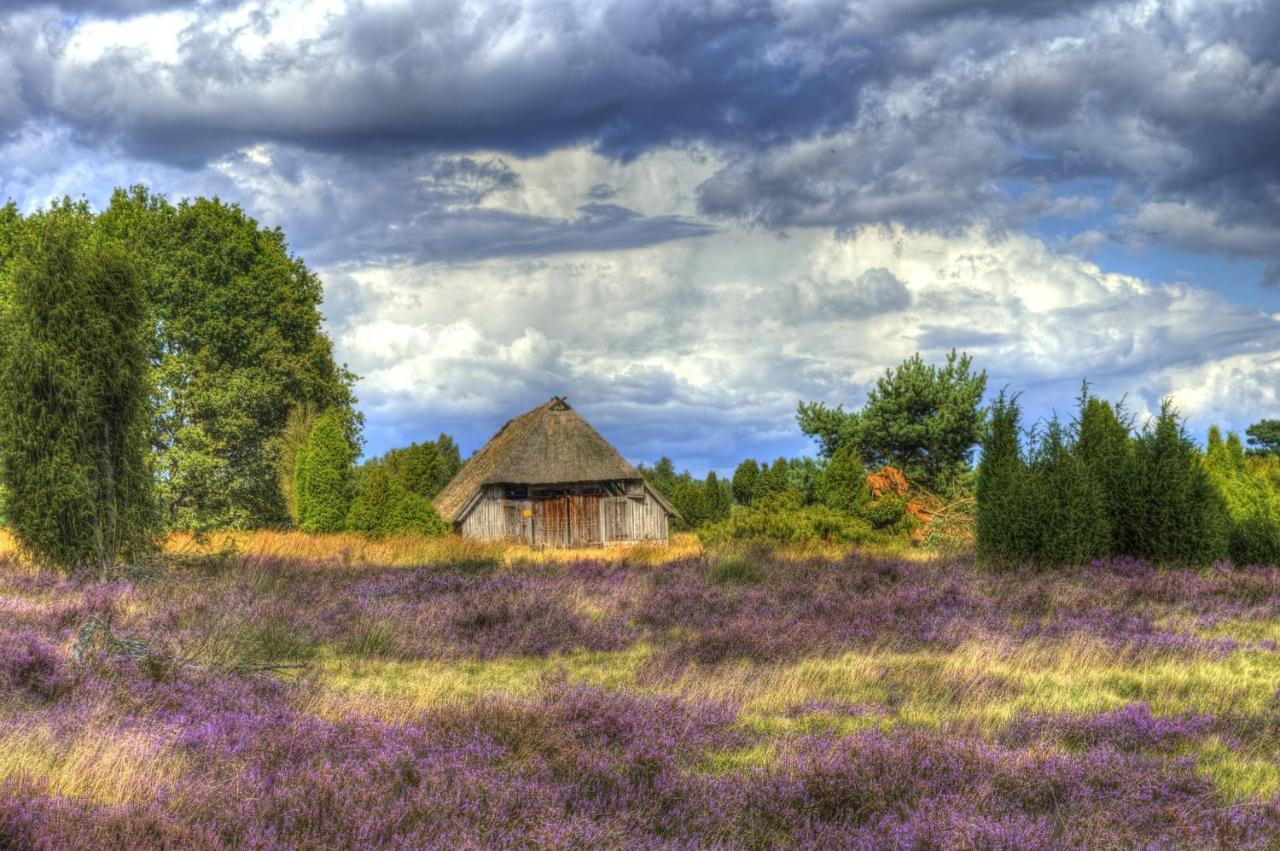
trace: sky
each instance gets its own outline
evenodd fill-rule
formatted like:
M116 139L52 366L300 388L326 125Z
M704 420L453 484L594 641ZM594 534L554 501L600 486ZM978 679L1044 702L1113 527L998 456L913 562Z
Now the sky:
M1280 2L1212 0L741 0L496 0L486 3L445 0L8 0L0 5L0 195L31 211L65 194L102 206L115 186L143 183L171 198L215 194L276 227L325 283L324 315L338 355L357 373L369 455L448 431L470 453L513 415L562 394L633 462L667 456L696 473L731 471L741 458L813 453L793 418L802 399L859 408L882 371L917 352L937 363L955 346L990 374L989 389L1021 392L1028 420L1070 411L1082 380L1143 416L1171 396L1198 437L1214 422L1236 430L1280 410Z

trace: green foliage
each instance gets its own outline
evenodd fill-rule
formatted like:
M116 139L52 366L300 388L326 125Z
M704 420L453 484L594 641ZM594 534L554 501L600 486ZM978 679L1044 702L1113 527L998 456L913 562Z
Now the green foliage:
M1068 443L1065 431L1055 417L1037 439L1029 466L1029 487L1021 498L1029 501L1026 508L1035 519L1034 537L1037 562L1056 566L1082 564L1107 554L1111 548L1112 528L1101 486L1078 453Z
M283 431L276 437L275 448L277 485L285 504L287 515L293 526L300 526L301 518L298 505L297 470L299 456L309 437L319 413L311 403L303 403L294 407L289 413Z
M149 434L145 292L136 269L121 249L103 239L86 205L68 200L32 217L19 229L8 231L10 262L6 275L7 297L0 340L0 475L10 496L7 515L18 540L37 560L67 568L100 567L143 554L155 546L156 520L152 473L147 452Z
M726 520L702 528L699 532L699 539L708 546L737 541L764 541L778 543L798 543L812 541L827 541L841 543L865 542L872 534L872 529L865 520L823 505L804 505L795 491L785 491L761 497L749 506L735 506Z
M411 493L430 500L440 493L462 466L460 451L451 437L442 433L435 441L414 443L407 447L390 451L383 457L392 475Z
M746 459L740 463L733 474L731 487L734 500L740 505L751 505L762 492L761 481L761 471L758 462L753 459Z
M1075 452L1084 464L1100 491L1111 530L1109 552L1126 554L1132 550L1131 542L1126 538L1136 518L1132 517L1132 484L1134 457L1131 422L1124 412L1123 403L1111 404L1104 400L1090 396L1086 385L1082 390L1075 427Z
M1130 538L1132 555L1168 564L1207 564L1225 557L1228 552L1229 525L1225 505L1209 478L1196 447L1187 436L1181 420L1169 400L1164 400L1157 418L1146 426L1135 442Z
M1229 550L1231 558L1238 564L1280 564L1280 496L1267 472L1265 464L1250 462L1237 435L1231 433L1225 442L1216 426L1210 430L1204 463L1206 472L1223 501L1229 522Z
M786 458L779 457L770 465L761 464L761 473L759 481L759 491L756 498L780 493L788 489L790 482L790 464Z
M448 524L442 519L428 498L409 490L389 464L384 460L364 464L357 477L356 492L346 518L346 529L376 538L396 535L413 534L441 536L450 532Z
M818 481L815 491L816 502L830 508L852 514L860 514L866 510L871 497L862 460L853 444L846 444L837 448L831 457Z
M1078 563L1102 555L1131 555L1162 564L1187 565L1208 564L1227 555L1230 523L1224 502L1169 401L1163 402L1160 415L1133 439L1117 408L1087 396L1081 396L1080 413L1071 439L1055 418L1040 435L1031 435L1028 461L1021 452L1018 404L1002 393L993 405L977 481L976 527L979 557L993 565ZM1237 440L1234 452L1242 466L1244 459Z
M800 494L803 503L808 504L820 501L818 495L826 466L825 463L806 456L789 460L787 489L795 491Z
M1250 455L1270 455L1280 457L1280 419L1265 419L1252 424L1246 430Z
M857 413L846 413L840 405L833 409L821 403L800 403L796 416L802 432L818 440L824 456L831 457L839 447L851 442L864 460L874 468L893 464L910 479L938 491L945 489L950 479L968 469L974 446L983 434L983 411L980 405L987 381L986 372L973 373L971 357L951 351L944 366L927 365L918 354L885 373L870 392L865 407Z
M353 464L358 452L348 437L343 412L331 409L318 417L298 457L296 476L297 498L301 529L310 533L342 531L346 526L348 512L353 498Z
M718 585L749 585L758 584L764 580L765 574L760 565L763 554L748 552L726 552L711 558L706 574L707 582Z
M340 410L348 441L358 444L360 423L351 389L354 376L334 363L329 338L320 330L321 283L300 259L291 255L280 230L263 228L237 206L204 198L172 204L142 187L117 191L97 221L106 235L122 244L139 265L147 285L154 334L150 342L157 389L152 413L162 498L169 521L180 528L253 527L284 522L292 513L280 486L281 469L290 466L282 437L290 412L301 405Z
M733 500L726 483L721 481L713 470L703 481L696 480L688 471L677 473L670 458L662 457L652 468L641 464L638 469L649 485L675 507L683 519L675 524L677 529L696 529L708 523L719 522L727 517Z
M1016 396L1010 397L1002 390L991 406L976 481L975 524L978 556L983 562L997 566L1014 566L1034 559L1038 546L1036 534L1038 509L1033 503L1030 469L1021 451L1021 410Z

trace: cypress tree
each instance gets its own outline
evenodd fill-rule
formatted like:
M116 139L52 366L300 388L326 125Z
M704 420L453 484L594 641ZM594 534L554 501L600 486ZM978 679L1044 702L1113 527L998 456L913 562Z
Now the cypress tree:
M4 312L0 343L0 474L9 493L8 516L17 539L37 561L70 569L94 566L104 571L113 563L145 553L154 547L157 522L149 457L149 400L145 292L139 274L119 247L108 243L97 233L86 204L65 202L29 219L9 271L9 302Z
M1108 553L1111 542L1111 526L1101 488L1079 456L1070 450L1064 430L1056 417L1049 422L1035 447L1030 467L1030 490L1034 497L1034 508L1038 527L1036 561L1046 565L1071 565L1083 563Z
M310 533L343 531L352 499L353 468L356 452L348 437L342 411L331 408L317 418L305 445L299 454L296 478L299 517L302 529Z
M1135 444L1135 467L1133 497L1132 547L1129 554L1168 564L1208 564L1228 554L1228 520L1224 502L1210 480L1195 446L1186 434L1181 419L1169 400L1163 400L1159 416L1144 429Z
M992 566L1014 566L1033 558L1038 549L1036 518L1038 514L1028 468L1020 447L1020 408L1016 396L1008 398L1003 389L990 408L976 480L976 538L978 557Z
M844 444L833 453L817 484L816 492L818 503L850 514L859 514L871 499L863 463L854 444Z
M732 498L725 484L718 477L715 471L710 471L703 484L705 495L705 522L718 522L724 520L729 516L732 505Z
M308 403L295 406L289 413L284 429L277 439L274 451L277 457L276 466L278 486L284 501L287 514L293 526L301 526L301 521L298 504L298 478L300 453L305 446L318 415L314 406Z
M1110 531L1109 553L1126 554L1132 549L1130 529L1134 520L1131 491L1134 473L1134 453L1131 424L1124 414L1123 403L1112 405L1104 400L1089 396L1086 384L1081 396L1075 428L1074 453L1082 462L1099 489Z
M739 464L732 477L732 490L735 501L742 505L750 505L761 493L761 472L759 464L753 459L746 459Z

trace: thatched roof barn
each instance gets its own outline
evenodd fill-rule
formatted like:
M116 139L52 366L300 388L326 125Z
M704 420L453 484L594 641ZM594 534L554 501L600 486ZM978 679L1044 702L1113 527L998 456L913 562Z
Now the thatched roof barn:
M606 440L561 397L556 398L508 422L458 473L435 499L436 510L463 536L487 540L508 540L543 546L588 546L637 541L667 541L670 519L678 514Z

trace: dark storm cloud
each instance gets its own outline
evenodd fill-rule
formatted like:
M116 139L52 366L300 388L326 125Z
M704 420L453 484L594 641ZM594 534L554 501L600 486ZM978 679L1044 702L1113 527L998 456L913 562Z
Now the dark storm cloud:
M1258 0L1151 4L1128 0L894 0L724 3L561 0L470 4L455 0L415 0L375 7L354 0L313 28L270 0L192 4L142 0L63 0L55 5L22 1L11 25L0 12L0 133L13 133L30 121L59 122L87 144L116 147L130 156L195 169L254 144L318 153L412 162L417 156L491 150L525 157L581 143L623 162L658 148L689 146L723 165L696 193L701 214L776 229L827 225L844 231L892 222L941 231L983 225L1012 229L1067 209L1052 188L1085 179L1127 184L1137 200L1110 228L1122 239L1260 259L1280 268L1280 4ZM176 58L161 58L139 47L112 47L90 59L64 51L67 14L123 16L182 4L197 9L177 39ZM557 251L587 233L602 247L625 247L687 233L691 222L644 220L609 207L609 186L593 187L580 217L532 228L527 246L498 238L510 251ZM437 253L440 240L460 239L459 257L505 222L492 211L453 211L454 221L408 254Z
M178 62L160 65L124 49L64 70L53 108L85 133L119 141L136 154L193 165L243 144L270 140L326 150L493 149L524 155L586 141L611 156L627 159L658 145L745 139L769 146L835 128L853 117L860 81L881 66L871 48L854 34L811 28L789 33L784 18L767 3L618 3L605 8L586 2L558 2L526 7L514 2L474 5L418 0L392 7L366 8L359 4L332 19L322 34L290 48L248 56L237 46L241 32L199 18L181 34ZM268 8L246 27L277 34L285 24Z

